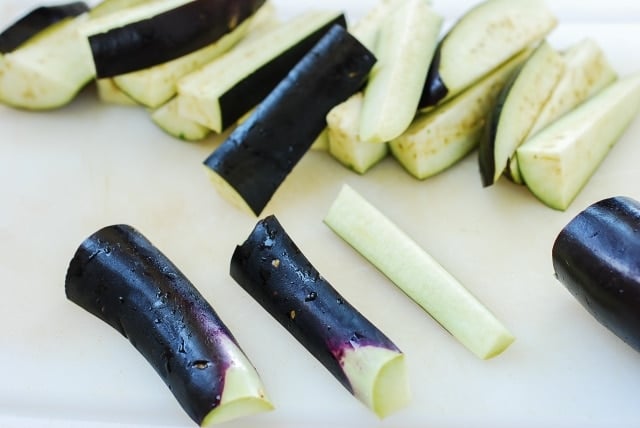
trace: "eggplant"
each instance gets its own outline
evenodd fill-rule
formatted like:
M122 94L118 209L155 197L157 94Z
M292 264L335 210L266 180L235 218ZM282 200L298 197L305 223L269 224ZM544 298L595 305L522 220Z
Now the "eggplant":
M517 149L517 156L520 173L527 188L546 205L554 209L562 211L567 209L636 116L640 109L640 71L618 80L539 132Z
M501 353L514 341L514 337L489 309L474 296L451 274L381 212L353 189L346 184L342 189L330 208L324 219L325 224L383 273L409 297L418 304L468 349L481 359L491 358Z
M334 25L347 26L343 13L328 11L320 12L316 11L303 14L277 27L258 38L253 38L217 60L183 78L178 84L178 102L181 115L208 127L216 132L221 132L233 125L246 113L258 105L326 33Z
M437 45L443 18L433 10L428 0L406 0L381 24L374 53L378 59L364 90L364 97L360 122L359 136L362 141L374 143L385 143L402 134L411 123L417 112L422 88Z
M89 36L89 41L96 70L96 74L98 78L111 77L146 68L172 60L202 48L214 42L232 30L253 14L264 4L265 0L194 0L183 5L143 20Z
M204 426L241 416L268 410L273 408L265 395L263 386L257 373L231 333L210 305L183 273L142 234L129 225L113 225L101 229L83 241L70 262L65 281L65 291L68 299L117 330L143 355L169 388L186 413L198 424Z
M529 55L531 51L525 50L452 99L425 113L419 113L407 130L389 143L391 153L406 170L415 177L422 180L435 175L447 169L463 158L477 147L486 125L486 118L495 104L501 90Z
M451 28L440 42L427 75L419 105L421 110L425 110L453 97L519 52L545 37L557 24L556 18L541 0L484 0L465 13Z
M179 114L177 99L173 98L161 106L151 112L151 118L154 123L168 134L184 141L200 141L207 137L211 131L207 128L191 120L185 118Z
M88 5L83 2L71 2L63 4L47 6L41 6L32 10L5 29L0 35L0 53L6 53L14 50L24 43L29 39L54 24L66 19L75 17L89 11Z
M244 243L236 247L231 260L230 273L234 280L310 352L348 391L382 418L406 405L409 399L404 356L394 343L347 301L315 268L289 236L275 216L271 215L259 221Z
M600 323L634 349L640 351L640 202L628 197L616 196L599 201L591 205L572 219L559 233L553 245L552 260L556 277L588 312Z
M339 25L334 25L277 86L257 108L249 118L235 129L232 133L204 162L220 193L256 215L260 214L279 186L325 128L327 114L333 107L346 99L360 88L375 62L375 56Z

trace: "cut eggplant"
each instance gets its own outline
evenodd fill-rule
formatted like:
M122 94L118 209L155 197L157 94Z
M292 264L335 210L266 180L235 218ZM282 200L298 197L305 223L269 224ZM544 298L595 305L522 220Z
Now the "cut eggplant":
M112 78L104 78L102 79L96 79L96 89L98 98L100 101L108 104L112 104L128 106L135 106L139 105L138 103L121 90L118 87L115 83Z
M362 141L374 143L385 143L397 137L405 131L416 115L421 92L438 40L443 19L431 7L428 0L407 0L384 21L380 28L378 38L374 52L378 60L370 75L365 89L360 124L359 136Z
M593 204L573 218L560 232L553 245L552 259L556 277L595 319L640 353L640 203L628 197L612 197Z
M363 174L385 157L389 151L387 143L374 143L361 140L359 135L363 100L363 92L358 92L347 100L334 107L327 116L327 129L330 154L342 164L358 173Z
M249 414L270 410L272 406L265 396L264 389L257 373L228 329L210 305L178 268L138 231L127 225L114 225L102 229L92 235L81 244L70 263L66 276L65 287L67 298L117 330L144 356L167 385L187 414L199 425L204 426Z
M403 354L382 332L343 298L320 274L288 235L274 215L259 221L245 242L237 247L232 257L230 273L240 286L246 291L305 347L308 351L324 365L347 390L382 418L406 405L410 399Z
M447 33L439 45L428 74L420 103L421 109L426 109L454 96L481 78L517 53L545 37L557 24L556 18L541 0L485 0L464 14Z
M147 68L184 56L211 44L234 29L263 5L266 0L195 0L155 16L101 33L90 35L89 40L98 78L111 77Z
M547 42L543 41L536 49L515 76L503 89L499 95L495 106L489 115L483 136L479 144L479 163L482 183L485 187L494 184L502 175L509 163L509 159L514 157L516 150L525 140L540 113L551 96L565 70L565 63L561 55L550 46Z
M365 15L354 24L349 26L350 33L360 41L365 46L373 52L379 37L379 31L382 24L395 10L402 7L407 0L378 0L375 6L369 10L367 14Z
M178 104L175 97L150 113L152 121L168 134L184 141L200 141L207 137L211 132L209 129L195 122L185 118L180 115L178 109Z
M592 40L586 39L569 48L563 55L566 66L565 71L550 97L540 113L528 135L527 139L566 113L610 84L617 79L617 74L598 45ZM510 160L506 176L516 183L523 184L518 167L517 156L513 156Z
M498 319L457 280L405 233L348 185L344 185L323 221L336 233L385 275L459 341L479 358L488 359L501 353L513 342L514 338Z
M526 185L537 198L550 207L559 210L566 210L635 117L640 109L640 73L636 73L615 82L535 135L518 149L517 153L520 172Z
M5 29L0 35L0 53L7 53L13 51L32 37L54 24L69 18L75 17L89 11L87 4L83 2L73 2L63 4L47 6L41 6L32 10Z
M498 95L513 74L529 55L531 51L525 50L511 59L477 83L447 102L426 113L419 114L406 131L399 137L390 142L391 153L408 172L418 179L424 179L440 173L460 160L477 147L486 123L486 118L495 104Z
M207 127L216 132L220 132L232 125L243 115L256 106L266 97L297 63L327 32L334 25L346 26L344 14L335 12L309 12L288 22L259 38L254 39L231 51L226 55L181 80L178 85L180 114Z
M320 41L304 57L258 107L252 116L241 124L204 162L214 183L222 194L258 216L274 193L326 126L326 116L331 108L345 100L359 89L375 62L375 56L339 25L334 25Z

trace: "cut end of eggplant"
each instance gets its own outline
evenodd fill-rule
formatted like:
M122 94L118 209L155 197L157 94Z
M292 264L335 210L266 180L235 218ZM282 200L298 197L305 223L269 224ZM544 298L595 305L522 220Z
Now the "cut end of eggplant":
M213 169L205 163L206 172L211 182L218 193L221 196L231 204L240 210L251 215L258 215L259 211L254 209L239 193L233 186Z
M345 351L341 362L344 371L353 389L353 395L373 411L381 419L407 406L411 400L409 385L404 355L398 351L372 346L364 346Z
M207 137L211 132L209 129L191 120L185 118L180 115L178 111L178 106L177 99L173 98L166 103L151 112L151 117L152 121L168 134L184 141L200 141Z

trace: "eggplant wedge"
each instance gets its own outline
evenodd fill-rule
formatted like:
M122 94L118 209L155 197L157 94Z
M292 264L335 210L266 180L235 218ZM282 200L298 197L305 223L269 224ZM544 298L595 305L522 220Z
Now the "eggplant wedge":
M525 50L452 99L425 113L420 113L404 133L389 143L391 153L406 170L415 177L422 180L442 172L463 158L478 146L490 111L494 108L498 95L504 86L530 54L529 50Z
M70 262L65 281L65 291L68 299L117 330L141 353L167 385L187 414L199 425L206 426L238 417L272 409L266 396L259 376L229 330L204 298L178 268L138 231L126 224L104 227L83 241Z
M0 54L11 52L40 32L57 23L66 19L75 17L89 11L88 5L83 2L71 2L63 4L47 6L41 6L32 10L12 24L0 33Z
M552 259L556 277L588 312L600 323L637 351L640 351L640 203L632 198L619 196L602 200L593 204L573 218L561 231L554 242L552 253Z
M212 44L231 31L252 15L264 4L265 0L195 0L155 16L101 33L90 35L89 42L98 78L111 77L151 67L186 55Z
M640 108L640 73L636 73L620 79L595 95L538 133L517 149L517 153L519 169L525 184L534 195L549 207L562 211L567 209L636 116Z
M384 334L338 293L328 281L324 279L289 236L274 215L259 221L245 242L237 247L232 256L230 272L235 281L301 343L353 395L382 418L409 404L409 391L403 354Z
M378 60L371 73L364 91L359 136L362 141L374 143L385 143L397 137L408 128L417 112L421 92L440 34L443 18L434 11L427 0L407 0L382 23L374 52Z
M216 132L221 132L234 124L246 113L258 105L285 77L290 71L328 31L334 25L347 26L344 15L338 12L324 11L306 13L295 18L268 32L259 38L253 38L230 52L182 79L178 84L178 102L181 115L208 127Z
M495 106L488 115L487 126L478 146L480 172L483 186L487 187L495 183L503 174L508 167L510 158L514 157L517 149L525 140L541 112L548 101L565 71L565 63L561 55L544 40L531 55L521 68L505 86L499 95Z
M514 341L514 337L492 313L456 279L414 241L378 210L348 185L344 185L324 219L325 224L377 268L469 350L481 359L491 358L501 353Z
M543 39L557 25L557 20L542 0L485 0L465 13L453 26L442 39L437 49L426 80L420 103L420 109L426 109L454 96L481 78L520 51Z
M592 39L584 39L562 53L566 66L563 75L536 120L525 141L548 125L612 83L617 79L617 74L601 49ZM506 176L517 184L523 184L517 161L517 155L510 159L508 168L505 172Z
M231 134L204 162L218 191L238 206L258 216L280 185L326 127L326 116L331 109L359 90L375 62L375 56L339 25L334 25L288 74L257 108L251 116L234 130Z
M207 137L211 132L211 130L191 120L185 118L179 114L178 103L175 97L151 112L151 119L156 125L170 135L184 141L200 141Z

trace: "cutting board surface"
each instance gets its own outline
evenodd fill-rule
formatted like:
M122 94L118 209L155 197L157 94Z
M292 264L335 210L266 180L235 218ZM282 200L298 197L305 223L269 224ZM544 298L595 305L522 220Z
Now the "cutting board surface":
M311 262L350 302L384 331L406 354L413 398L410 407L381 422L344 390L340 384L229 277L229 261L234 248L246 238L257 219L230 206L209 184L202 162L221 140L217 136L196 145L175 140L156 128L143 109L101 104L90 87L67 107L47 113L24 112L0 106L0 380L0 426L74 426L93 427L126 424L140 426L193 426L162 382L137 352L116 332L64 298L64 276L69 261L80 242L97 229L110 224L127 223L139 229L180 267L211 303L236 336L262 376L276 411L231 423L227 427L321 427L332 426L359 427L637 427L640 390L640 356L593 320L553 276L550 249L559 230L578 212L599 199L620 194L640 199L640 119L636 119L566 213L547 209L524 188L505 181L485 190L481 185L475 153L446 172L425 181L414 180L390 157L362 177L339 165L325 152L309 152L280 188L262 215L275 214ZM321 222L341 186L347 182L407 232L481 300L509 327L518 339L504 354L485 362L474 357ZM640 12L636 9L565 1L552 3L561 21L549 40L559 49L588 36L598 41L621 76L640 69ZM0 25L4 25L36 2L0 1ZM353 20L375 1L325 2L322 6L344 8ZM313 6L312 2L274 2L284 17ZM474 3L460 1L454 5L434 4L449 20Z

